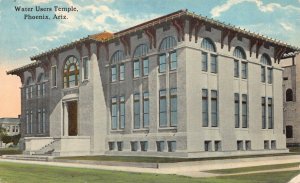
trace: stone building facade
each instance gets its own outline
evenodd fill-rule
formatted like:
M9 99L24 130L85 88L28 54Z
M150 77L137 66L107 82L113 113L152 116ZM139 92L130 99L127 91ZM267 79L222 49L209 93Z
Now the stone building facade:
M300 110L300 104L297 99L299 89L299 84L300 79L297 73L300 73L300 67L298 63L300 62L300 58L299 53L295 53L297 54L288 55L281 63L284 70L283 73L283 96L284 94L283 100L284 106L283 104L284 110L284 122L285 130L287 141L287 146L300 146L300 126L299 115L297 112L299 108Z
M8 72L19 76L22 81L22 134L25 152L32 154L50 153L54 155L89 155L93 154L192 157L206 157L287 152L283 126L282 79L282 69L278 63L283 54L295 51L295 47L210 19L196 15L185 10L181 10L113 34L106 32L96 34L32 57L33 63Z
M20 134L20 118L0 118L0 127L4 129L6 134L6 135L10 136L14 136ZM3 143L0 139L0 148L4 148L8 146L8 144Z

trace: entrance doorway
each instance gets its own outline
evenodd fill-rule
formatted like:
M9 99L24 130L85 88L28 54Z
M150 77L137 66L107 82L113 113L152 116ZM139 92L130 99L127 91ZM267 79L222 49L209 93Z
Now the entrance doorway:
M69 101L71 102L67 102L68 110L68 132L69 136L77 136L78 134L78 116L77 118L78 110L77 101Z

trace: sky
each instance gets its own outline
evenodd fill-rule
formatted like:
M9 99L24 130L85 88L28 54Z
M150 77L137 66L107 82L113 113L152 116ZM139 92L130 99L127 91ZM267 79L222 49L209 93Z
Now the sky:
M300 36L297 35L300 29L300 0L88 0L0 0L0 99L1 103L0 108L0 117L16 117L20 112L20 90L21 84L20 79L16 76L7 76L5 71L31 63L30 57L89 35L105 31L116 32L154 18L182 9L186 9L197 14L211 18L267 36L290 44L294 46L300 47ZM52 11L29 11L25 12L17 11L15 7L19 7L28 8L33 8L37 7L46 8L52 8ZM50 19L42 20L24 19L26 14L31 16L38 15L48 15ZM79 11L54 11L55 6L62 8L75 7ZM54 15L64 15L69 19L52 19Z

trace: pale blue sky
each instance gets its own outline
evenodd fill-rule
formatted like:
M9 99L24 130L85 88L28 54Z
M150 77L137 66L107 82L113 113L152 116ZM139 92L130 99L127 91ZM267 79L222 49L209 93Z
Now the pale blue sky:
M282 41L300 47L300 36L298 36L300 25L300 0L195 0L91 0L87 1L83 0L0 0L0 65L22 65L30 63L29 57L86 36L90 34L94 34L105 30L115 32L157 17L182 9L187 9L191 12L214 18L221 21L245 28L250 31L259 33ZM26 12L15 12L15 6L30 7L38 6L45 7L52 7L56 5L64 7L73 6L77 7L79 12L67 13L69 20L24 20L24 15ZM32 15L50 15L51 19L55 12L46 12L42 13L34 12L27 12Z

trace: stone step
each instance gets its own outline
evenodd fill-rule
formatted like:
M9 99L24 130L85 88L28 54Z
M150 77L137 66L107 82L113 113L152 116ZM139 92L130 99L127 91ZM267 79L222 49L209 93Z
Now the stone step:
M32 155L2 155L2 158L5 159L21 160L36 161L48 161L53 159L53 157L46 156Z

